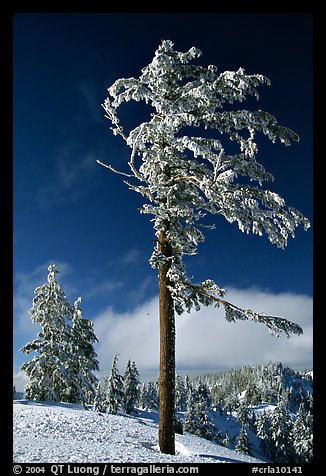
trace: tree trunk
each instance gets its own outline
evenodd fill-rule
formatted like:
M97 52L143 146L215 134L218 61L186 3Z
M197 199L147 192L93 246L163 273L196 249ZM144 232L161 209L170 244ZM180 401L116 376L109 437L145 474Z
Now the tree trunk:
M160 324L160 378L159 376L160 392L159 421L159 449L163 453L175 455L175 434L174 430L175 414L175 325L173 299L168 288L170 283L167 274L170 267L170 261L159 268L159 302ZM165 234L161 233L159 237L159 250L167 257L172 257L172 249Z

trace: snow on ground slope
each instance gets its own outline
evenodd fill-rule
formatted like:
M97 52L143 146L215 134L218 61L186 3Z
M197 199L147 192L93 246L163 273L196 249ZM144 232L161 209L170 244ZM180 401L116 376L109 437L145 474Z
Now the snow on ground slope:
M14 445L13 450L14 462L65 463L107 462L120 463L198 463L206 462L211 463L258 463L262 461L229 449L193 435L176 435L176 456L166 455L159 452L157 442L158 433L157 424L149 412L145 413L140 417L104 414L88 411L77 405L62 403L51 404L42 402L34 402L23 400L16 400L14 404Z

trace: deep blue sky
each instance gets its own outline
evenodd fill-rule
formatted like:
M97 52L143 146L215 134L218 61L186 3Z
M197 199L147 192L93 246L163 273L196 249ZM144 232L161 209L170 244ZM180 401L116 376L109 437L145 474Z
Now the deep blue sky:
M112 135L101 105L107 94L106 88L120 77L139 76L141 68L150 62L161 39L171 39L180 52L195 46L202 50L201 65L215 64L220 72L244 67L248 74L257 73L266 75L273 85L260 87L260 101L234 105L238 108L248 107L265 110L276 116L280 124L289 127L299 134L301 141L288 147L262 140L257 158L276 179L269 186L312 221L312 16L308 14L217 14L139 14L29 14L16 14L14 21L14 267L14 289L16 297L16 321L29 299L31 304L34 287L45 282L49 262L62 263L60 281L70 301L82 295L85 318L90 318L109 305L120 312L134 308L157 293L156 275L147 262L152 250L153 229L148 216L141 216L137 210L143 199L122 184L122 178L100 167L96 158L121 168L128 161L129 150L120 138ZM295 240L290 239L286 250L281 250L270 244L266 237L245 235L221 217L215 216L209 220L216 223L216 230L206 232L206 242L200 245L198 255L187 260L187 268L197 281L210 277L222 286L232 286L239 289L255 287L275 293L288 292L312 296L312 228L308 232L298 229ZM27 334L18 326L15 335L15 350L25 343ZM136 110L131 103L126 119L137 124ZM19 364L23 357L15 357Z

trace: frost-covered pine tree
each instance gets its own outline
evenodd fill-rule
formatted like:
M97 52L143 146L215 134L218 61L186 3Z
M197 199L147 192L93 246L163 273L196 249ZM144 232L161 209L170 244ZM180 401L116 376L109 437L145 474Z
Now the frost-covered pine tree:
M227 430L224 438L222 442L222 443L226 448L230 448L230 441Z
M309 423L310 418L308 418L308 414L305 409L303 403L301 403L298 411L296 417L296 419L293 425L292 432L293 447L295 452L295 463L310 463L313 458L313 430Z
M108 89L109 95L103 105L107 118L111 121L113 134L120 136L131 149L128 171L119 171L110 164L98 163L128 178L127 186L140 194L147 200L140 212L152 215L156 237L156 245L150 260L151 267L158 269L159 281L160 345L160 396L159 447L163 453L175 454L173 426L174 420L175 364L175 315L208 305L223 306L227 321L250 320L265 324L272 333L299 334L303 331L299 326L284 319L240 308L224 299L225 292L210 278L196 285L186 274L183 256L196 254L198 244L204 240L202 222L206 212L223 216L229 223L237 223L242 232L266 235L270 242L281 248L285 248L289 236L293 237L297 225L309 226L309 222L299 211L286 205L284 200L276 192L263 188L263 182L274 179L255 158L258 151L255 134L262 133L275 143L277 139L286 146L299 139L293 131L278 124L274 116L261 110L251 111L246 109L230 110L229 104L244 101L248 95L258 98L257 86L271 82L261 74L247 75L243 69L218 73L217 67L210 65L206 67L188 64L200 56L201 51L193 46L185 53L174 50L172 40L163 40L156 51L152 62L143 68L140 76L118 79ZM119 105L131 101L144 101L153 109L149 119L130 131L125 130L118 116ZM228 138L238 146L238 153L228 149ZM204 129L211 131L210 135Z
M246 454L250 454L249 445L248 435L244 425L243 423L241 426L239 435L237 439L237 443L235 447L235 450L242 453Z
M176 410L183 411L187 410L186 409L187 401L187 397L186 388L183 380L181 376L177 374L176 373L176 378L175 399L175 406Z
M112 364L111 370L108 379L108 383L106 397L104 402L107 412L116 415L121 405L123 405L124 397L124 392L123 381L122 377L119 372L117 365L118 359L118 355L115 355L113 359Z
M105 400L106 395L103 391L103 388L100 381L97 385L96 388L95 394L92 411L96 412L106 413Z
M197 409L198 397L196 391L197 390L190 390L190 388L188 392L187 403L187 410L184 416L184 431L192 434L196 434L196 431L198 427L198 414Z
M290 463L294 462L294 454L292 440L292 428L293 424L286 404L285 400L281 398L277 406L273 411L271 417L271 427L270 425L271 436L274 446L274 462L281 463Z
M275 447L272 439L271 430L271 417L269 413L263 412L257 415L256 422L256 433L260 441L260 448L263 454L268 460L273 461L275 452Z
M57 280L58 270L54 264L48 267L47 283L35 289L32 307L29 311L32 321L40 325L41 331L37 334L37 338L31 342L25 344L20 351L26 354L33 352L38 354L31 360L24 363L20 368L27 373L29 380L24 389L24 398L31 400L50 401L66 401L65 389L69 386L72 375L68 370L70 357L70 339L71 335L69 323L71 322L73 310Z
M124 392L124 410L127 414L131 414L134 410L137 401L139 396L139 373L137 369L136 364L129 359L128 360L127 365L124 376L123 380Z
M84 404L94 402L97 379L93 372L100 370L96 352L94 350L93 344L98 341L94 331L94 325L92 321L83 318L81 306L81 296L74 303L73 308L73 312L71 334L71 357L70 364L73 370L74 379L76 388L79 388L79 396L77 401Z

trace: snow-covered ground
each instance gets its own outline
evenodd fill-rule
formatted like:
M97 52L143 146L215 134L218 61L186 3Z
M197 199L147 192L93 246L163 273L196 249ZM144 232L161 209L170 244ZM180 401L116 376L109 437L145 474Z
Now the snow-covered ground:
M156 412L147 412L141 411L138 416L118 415L103 414L85 410L82 406L64 403L51 404L42 402L34 402L23 400L16 400L13 405L14 409L14 462L63 463L110 462L119 463L259 463L263 461L226 448L207 440L190 434L176 435L176 456L160 454L157 443L158 433Z

